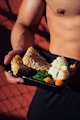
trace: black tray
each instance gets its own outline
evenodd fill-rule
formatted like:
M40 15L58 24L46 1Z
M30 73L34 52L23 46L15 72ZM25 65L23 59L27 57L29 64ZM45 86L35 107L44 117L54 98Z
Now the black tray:
M78 86L76 85L80 86L80 76L79 78L80 74L80 61L70 58L68 58L66 57L67 60L69 64L71 64L76 63L77 67L75 71L71 73L71 74L68 79L64 82L63 86L57 86L43 82L43 81L36 80L32 78L27 76L28 75L24 76L23 75L21 76L24 80L24 84L27 85L36 86L44 89L53 90L57 92L61 90L65 87L71 86L75 86L73 85ZM46 59L49 63L53 61L57 56L58 58L58 55L52 54L50 53L37 48L37 50L42 56L46 58ZM6 71L10 71L11 70L10 65L6 66L5 69Z

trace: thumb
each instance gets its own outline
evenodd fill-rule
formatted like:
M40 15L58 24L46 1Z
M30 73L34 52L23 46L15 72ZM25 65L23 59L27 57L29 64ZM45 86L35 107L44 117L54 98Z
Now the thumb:
M21 50L11 50L4 58L4 63L5 65L9 64L14 56L21 53Z

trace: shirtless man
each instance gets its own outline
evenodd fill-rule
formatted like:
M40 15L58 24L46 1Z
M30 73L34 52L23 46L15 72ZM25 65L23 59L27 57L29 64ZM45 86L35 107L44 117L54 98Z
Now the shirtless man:
M52 53L56 54L61 55L79 60L80 60L80 0L23 0L22 4L20 8L17 20L13 28L11 36L11 42L13 50L8 53L5 57L4 62L6 64L10 63L11 59L17 54L19 54L25 50L26 50L28 46L33 45L34 45L34 35L36 31L42 17L45 6L46 4L46 14L47 22L50 34L50 40L49 51ZM28 120L43 120L43 118L46 120L55 120L59 119L66 120L65 116L66 118L66 115L68 120L69 120L70 115L71 116L70 120L72 119L72 115L75 120L80 119L79 113L75 111L75 107L79 109L80 112L80 97L78 95L78 99L77 101L79 102L76 106L75 102L71 101L77 96L71 91L72 92L68 92L66 91L62 92L61 96L56 94L54 96L52 92L47 92L49 91L39 89L37 92L30 110L28 114L28 117L32 117ZM20 82L21 84L23 81L24 80L20 78L16 78L16 79L9 74L10 73L5 72L5 74L9 82L14 83ZM75 114L75 112L78 117L76 119ZM69 96L73 96L72 97L70 100ZM48 101L50 100L53 100L53 102ZM45 101L46 99L46 104L48 105L45 105ZM57 101L57 97L59 100L60 101ZM53 104L56 103L56 100L57 102L57 104ZM64 106L60 106L64 104ZM67 111L64 110L67 109ZM66 97L66 102L65 100ZM58 115L57 113L58 111Z

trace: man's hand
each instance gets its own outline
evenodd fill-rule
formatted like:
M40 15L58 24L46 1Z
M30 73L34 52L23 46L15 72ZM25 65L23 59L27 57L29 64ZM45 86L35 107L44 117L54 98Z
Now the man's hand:
M5 56L4 60L4 64L7 65L9 64L14 56L21 53L21 50L14 50L16 51L13 50L11 51ZM10 73L5 71L5 75L7 80L11 83L23 83L25 81L23 79L19 77L15 77L10 74Z
M24 83L24 80L23 79L19 77L15 77L10 74L11 73L4 71L6 72L4 72L7 80L11 83Z
M10 51L5 57L4 60L4 64L7 65L9 64L14 56L22 53L22 51L20 50L14 50Z

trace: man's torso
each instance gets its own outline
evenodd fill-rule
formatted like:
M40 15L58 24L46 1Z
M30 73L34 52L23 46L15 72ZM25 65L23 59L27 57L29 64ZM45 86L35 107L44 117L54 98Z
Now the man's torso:
M78 59L80 60L80 53L79 55L80 51L80 0L45 0L46 2L46 15L49 29L50 33L50 48L49 48L52 53L58 54L69 57L73 58Z

